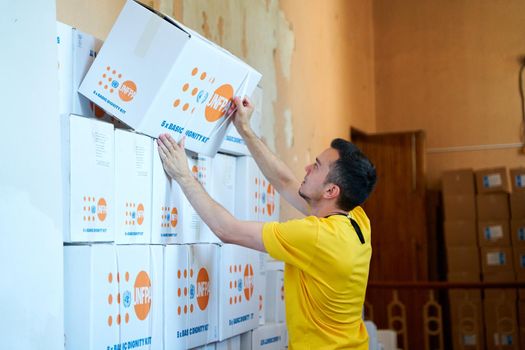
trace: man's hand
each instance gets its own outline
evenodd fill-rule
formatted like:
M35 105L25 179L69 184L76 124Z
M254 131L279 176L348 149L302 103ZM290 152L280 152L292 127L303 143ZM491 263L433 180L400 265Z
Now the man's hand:
M242 100L237 95L233 100L234 103L231 104L228 113L232 113L232 120L237 130L241 136L247 131L251 129L250 124L250 120L254 109L254 105L246 95Z
M183 137L179 144L168 134L161 134L157 140L159 155L165 171L171 178L176 180L177 182L185 176L191 176L188 165L187 157L184 148L185 137Z

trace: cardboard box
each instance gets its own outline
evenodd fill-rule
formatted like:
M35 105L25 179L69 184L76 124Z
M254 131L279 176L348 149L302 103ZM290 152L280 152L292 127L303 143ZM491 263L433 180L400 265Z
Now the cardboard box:
M451 272L447 273L447 280L453 282L477 282L481 281L481 277L480 272L476 273L468 272Z
M260 172L254 159L248 156L237 157L236 172L236 181L237 189L235 195L235 215L239 220L254 221L258 221L259 201L259 182Z
M165 250L165 267L166 271L165 286L165 328L164 332L166 348L175 349L183 349L192 348L215 342L218 334L217 324L218 310L217 245L208 244L198 244L186 245L166 245Z
M206 162L207 174L205 178L205 187L211 197L233 215L235 214L236 164L236 158L228 155L217 153L214 158L207 157ZM200 228L199 237L199 242L218 243L223 243L211 230L203 221Z
M162 133L170 133L178 140L186 134L186 148L196 152L211 156L215 154L223 140L230 121L225 114L233 96L251 95L261 77L259 73L230 53L174 20L134 1L128 0L108 36L103 47L78 91L136 130L154 137Z
M459 170L448 171L444 172L442 179L442 185L443 193L449 195L457 195L461 194L474 196L475 192L475 188L474 173L472 169L461 169Z
M500 349L519 349L519 344L518 327L516 310L517 308L515 291L495 290L486 290L484 301L484 314L486 333L487 350Z
M466 272L475 274L479 274L480 270L480 264L479 251L477 246L447 246L447 264L449 273Z
M152 162L152 139L146 136L122 130L116 128L115 133L115 178L116 222L115 226L116 232L115 240L117 244L151 243L151 226Z
M59 103L59 114L72 114L72 103L74 91L72 87L73 73L73 35L74 29L68 25L57 21L57 65L58 81Z
M477 206L477 216L478 220L482 221L487 220L508 220L510 217L509 198L509 194L505 193L490 193L488 194L482 194L476 196Z
M488 288L484 290L484 299L487 300L498 300L513 301L517 300L517 293L515 289L513 288L506 289L496 288Z
M507 171L505 167L498 167L496 168L483 169L475 171L476 181L476 188L478 194L484 193L499 192L508 192L509 190L507 175Z
M167 244L174 243L184 243L181 221L185 219L181 211L182 203L184 195L178 184L165 173L158 151L158 146L156 142L153 142L152 161L152 216L151 243Z
M266 291L265 314L265 321L279 323L286 322L284 291L284 271L266 271Z
M187 293L189 286L188 264L189 262L189 245L165 245L164 264L165 269L164 280L164 343L166 349L188 349L187 341L189 334L188 317L188 297ZM183 311L186 307L186 312Z
M176 181L169 178L164 171L158 153L156 141L154 143L153 155L152 208L152 243L164 244L181 243L194 243L198 242L198 235L201 225L201 220ZM198 161L199 157L191 152L187 152L188 165L196 179L199 175L198 166Z
M241 341L248 342L251 340L251 350L281 350L287 346L287 332L286 325L281 323L269 323L255 329ZM242 343L241 345L241 349L245 349Z
M457 221L461 220L476 221L476 198L472 195L449 195L445 194L443 198L445 221Z
M147 345L149 349L163 349L163 248L159 246L142 246L138 245L118 246L103 244L70 246L64 247L65 307L65 329L66 349L113 349L130 347L134 344Z
M449 290L449 298L452 338L453 349L460 349L471 350L484 349L484 333L483 312L481 294L480 290Z
M476 246L478 243L476 227L476 222L473 220L468 220L448 221L448 220L444 222L444 228L445 242L447 246Z
M182 235L182 241L185 243L197 243L202 222L200 217L195 210L185 195L182 197L181 212L178 217L181 218ZM189 166L194 177L196 179L202 183L202 158L196 154L191 152L187 152ZM174 183L175 190L182 192L182 190L178 184Z
M188 325L189 333L187 342L187 346L191 348L214 342L219 340L218 317L219 306L218 303L220 299L219 290L223 285L224 281L219 278L219 272L217 268L219 265L219 247L214 244L194 244L188 245L189 253L189 259L187 275L188 276L188 296L187 307L182 308L184 313L189 312ZM182 294L186 295L185 289Z
M495 282L500 281L514 281L513 253L509 245L506 247L481 247L482 271L484 281L491 281Z
M514 192L525 192L525 167L518 167L520 168L516 168L510 169L510 173L512 190Z
M237 131L234 125L231 123L226 133L226 135L220 147L219 151L227 154L231 154L239 156L250 155L250 153L245 142ZM251 100L255 107L252 115L250 121L251 128L257 136L261 136L262 105L263 103L263 95L261 87L257 86L254 91Z
M117 261L115 251L115 246L107 244L64 246L64 315L65 349L71 350L76 349L107 349L119 344L119 327L116 321L119 314L119 306L118 302L119 288L117 278Z
M59 114L73 114L100 119L110 122L115 121L99 107L77 92L79 86L96 57L102 45L102 41L88 34L61 22L57 22L57 44L58 66L59 88Z
M524 282L525 282L525 247L513 247L514 257L514 267L517 281Z
M238 336L232 337L227 339L220 342L215 343L215 350L241 350L241 337L239 334Z
M163 300L164 262L163 247L159 245L122 245L117 247L117 258L119 271L117 275L121 300L116 321L120 326L120 337L122 346L130 348L135 344L149 345L149 349L164 350L163 339Z
M525 246L525 219L512 219L511 222L511 237L512 245L517 247L521 247Z
M511 219L525 219L525 192L518 192L516 193L512 193L510 196Z
M492 221L478 221L478 240L480 246L510 246L511 243L510 236L509 220L494 220Z
M64 193L66 200L64 219L64 242L114 241L115 237L115 184L114 131L113 125L95 120L73 115L62 115L62 123L64 139L63 170L65 183L64 188Z
M259 322L258 313L258 309L259 305L256 293L259 273L259 257L257 251L234 245L226 244L219 247L220 261L220 270L219 274L221 283L219 289L219 341L248 331L257 327Z

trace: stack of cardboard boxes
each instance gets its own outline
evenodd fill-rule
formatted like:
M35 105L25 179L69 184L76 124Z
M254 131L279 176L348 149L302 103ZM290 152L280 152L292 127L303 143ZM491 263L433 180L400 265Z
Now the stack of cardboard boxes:
M525 282L525 167L510 169L510 174L512 190L510 197L511 220L510 223L510 233L514 254L514 263L517 282ZM520 336L521 346L525 346L525 289L518 289L518 296L519 332Z
M508 177L506 168L500 167L476 171L478 226L478 238L480 246L482 270L482 279L486 282L512 282L516 280L514 268L510 232L510 214ZM519 349L519 340L516 307L517 303L516 289L485 289L484 294L484 314L487 349Z
M464 282L479 282L481 278L479 251L477 239L476 224L476 197L474 181L474 174L471 168L462 170L446 172L443 177L443 190L444 212L445 217L444 228L448 270L448 281ZM482 299L480 290L451 290L449 294L452 331L452 340L454 349L484 349L484 337L482 315Z
M506 167L479 170L474 173L470 168L445 173L443 177L443 191L445 218L445 238L447 254L448 280L462 282L514 282L524 271L523 264L518 264L523 252L519 247L520 232L523 232L523 217L525 213L525 197L522 196L523 190L520 186L523 169L511 169L513 193L509 196L509 187ZM482 349L484 340L488 349L518 349L519 343L517 313L517 294L515 289L485 289L482 299L481 290L451 290L449 296L452 322L453 343L455 349Z
M63 124L63 169L68 206L64 224L65 349L186 349L200 347L208 349L241 349L241 335L259 327L260 299L271 299L260 285L260 254L252 250L219 242L195 212L179 186L164 173L154 137L165 131L178 138L183 133L189 140L188 165L195 177L212 197L229 210L247 220L270 221L279 218L279 196L261 173L247 150L228 126L225 116L230 95L251 94L260 77L258 73L231 54L178 23L134 1L128 1L101 51L102 42L62 23L58 23L60 105ZM276 333L285 340L286 327L282 321L280 327L264 334L274 340ZM269 349L273 341L263 341L243 349ZM193 66L186 78L180 72L185 64ZM161 108L170 93L169 110ZM168 53L163 43L167 37L171 37ZM272 308L284 315L284 304ZM262 96L259 88L253 97L260 102ZM77 92L82 81L85 97ZM229 68L235 68L236 74L232 79ZM100 103L106 112L102 112L94 103ZM222 142L225 134L233 136ZM287 344L280 341L279 350ZM158 64L146 64L151 59ZM152 121L155 115L163 119ZM219 148L223 153L214 155Z

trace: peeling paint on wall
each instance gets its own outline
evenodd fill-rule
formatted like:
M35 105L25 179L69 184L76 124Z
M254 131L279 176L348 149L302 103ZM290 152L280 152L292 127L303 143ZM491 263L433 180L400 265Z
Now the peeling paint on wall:
M218 2L209 0L182 0L182 22L189 27L197 30L206 37L222 46L247 62L263 74L261 85L264 92L264 96L262 109L263 113L261 132L269 147L275 152L276 147L275 132L275 124L276 118L286 118L276 115L274 108L278 97L278 87L277 82L279 78L290 79L292 58L294 45L294 34L289 23L279 6L279 0L252 0L248 1L236 0ZM280 69L276 69L274 57L274 51L278 54ZM289 141L293 143L293 137Z

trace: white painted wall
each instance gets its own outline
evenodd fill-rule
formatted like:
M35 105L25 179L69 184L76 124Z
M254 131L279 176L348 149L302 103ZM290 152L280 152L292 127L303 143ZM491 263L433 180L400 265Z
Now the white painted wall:
M0 140L0 338L1 349L62 349L64 344L63 327L63 283L62 210L60 131L58 115L57 69L55 24L56 12L54 0L27 1L0 0L0 104L1 135Z

